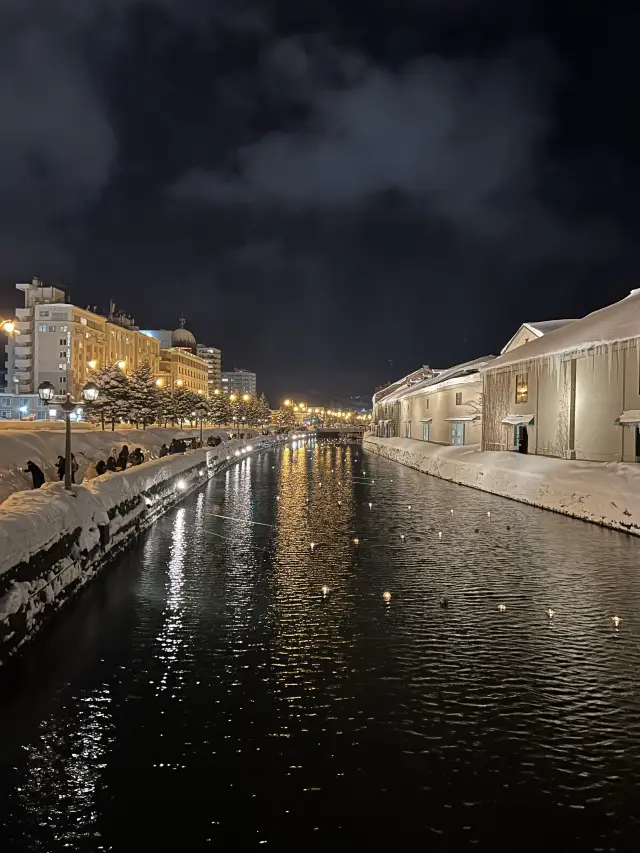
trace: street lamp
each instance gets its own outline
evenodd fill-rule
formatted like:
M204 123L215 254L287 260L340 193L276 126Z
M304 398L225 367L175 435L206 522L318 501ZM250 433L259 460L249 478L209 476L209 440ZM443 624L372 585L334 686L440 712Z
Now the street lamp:
M71 429L71 414L76 407L77 403L72 400L68 393L61 407L65 415L65 474L64 487L66 491L71 491L72 480ZM54 386L49 382L43 382L38 387L38 393L42 402L51 402L55 394ZM82 389L82 397L85 402L95 402L99 395L99 389L94 383L89 382Z
M6 333L7 335L20 334L16 328L14 320L0 320L0 330Z

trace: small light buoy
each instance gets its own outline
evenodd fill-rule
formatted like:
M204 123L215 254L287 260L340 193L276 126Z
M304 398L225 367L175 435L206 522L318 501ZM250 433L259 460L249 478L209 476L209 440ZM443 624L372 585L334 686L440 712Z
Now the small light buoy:
M361 472L363 473L363 476L366 476L366 471Z
M315 547L316 543L312 542L311 541L310 546L311 551L313 551Z
M491 517L491 513L489 510L487 513L487 517L491 518L489 517Z
M498 611L501 612L501 613L506 611L506 605L505 605L501 603L501 604L498 605Z
M391 599L391 593L387 591L386 590L383 594L383 598L385 602L389 602Z
M451 515L455 514L454 513L454 511L453 507L450 511Z
M401 541L405 541L405 536L404 534L400 534L400 537Z
M555 616L555 612L552 608L548 608L546 612L547 615L549 619L551 619Z
M412 506L410 503L407 507L408 511L411 511L412 507Z
M322 488L322 482L319 482L318 485L319 488Z
M276 501L280 501L280 496L276 496Z
M613 625L617 628L622 620L617 615L613 615L615 616L612 616L612 621Z
M373 485L375 484L375 480L372 480L371 483Z
M443 534L442 535L442 531L439 531L438 534L438 538L441 539Z
M330 591L328 586L327 585L323 585L321 589L323 596L324 596L328 595L329 591Z
M309 497L306 498L306 503L308 504L310 501Z
M338 506L341 506L342 502L340 499L337 502Z
M339 487L341 485L341 481L339 479L338 483Z
M368 505L370 510L372 509L372 504L370 501Z
M359 538L354 538L353 540L353 544L357 547L359 544Z

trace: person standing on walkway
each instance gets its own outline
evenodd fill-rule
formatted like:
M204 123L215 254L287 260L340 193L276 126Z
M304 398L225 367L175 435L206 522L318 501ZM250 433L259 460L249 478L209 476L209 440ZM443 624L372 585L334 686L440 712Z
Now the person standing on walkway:
M38 489L44 484L45 480L45 476L42 470L33 462L30 459L27 464L27 470L31 473L32 477L33 489Z
M64 478L65 466L65 458L62 456L58 456L57 460L57 464L56 466L59 480L62 480Z
M127 466L129 458L129 453L127 444L123 446L118 456L117 462L118 466L121 470L125 470Z

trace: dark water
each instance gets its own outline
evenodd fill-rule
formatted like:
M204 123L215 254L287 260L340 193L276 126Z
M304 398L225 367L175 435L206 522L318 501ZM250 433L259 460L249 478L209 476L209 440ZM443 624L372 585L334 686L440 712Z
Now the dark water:
M309 450L287 448L246 459L163 519L86 593L68 615L0 679L0 850L461 850L640 850L640 611L639 544L638 540L433 479L351 448L309 445Z

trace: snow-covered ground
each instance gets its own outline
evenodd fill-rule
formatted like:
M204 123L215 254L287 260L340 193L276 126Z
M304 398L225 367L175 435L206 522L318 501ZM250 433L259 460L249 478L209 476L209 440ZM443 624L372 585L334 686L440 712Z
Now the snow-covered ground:
M364 441L365 449L437 477L558 512L577 518L640 535L640 465L572 461L546 457L505 452L481 452L478 446L441 446L412 439L398 438L383 439L367 435Z
M32 484L31 475L25 470L28 459L34 461L44 472L47 481L57 481L57 456L64 455L65 439L64 429L40 429L29 431L22 428L14 430L0 430L0 504L13 492L30 489ZM168 443L179 432L198 438L199 429L159 428L150 428L146 430L127 429L113 432L89 429L74 426L72 430L72 449L79 466L75 481L81 484L87 467L101 459L106 459L114 447L118 452L125 443L130 451L139 446L145 454L145 459L156 458L162 443ZM206 429L202 432L205 439L212 434L219 434L226 438L228 434L226 430Z

